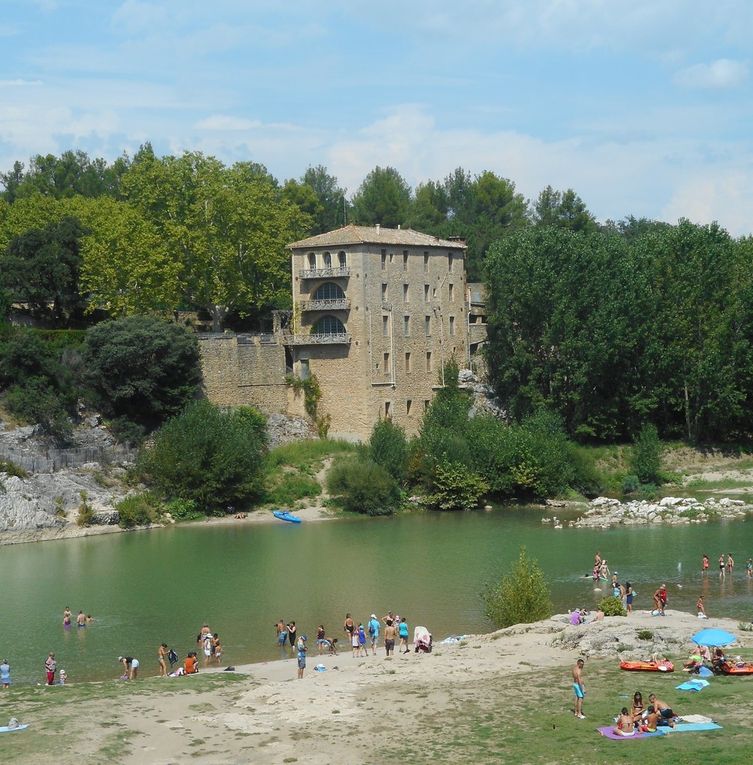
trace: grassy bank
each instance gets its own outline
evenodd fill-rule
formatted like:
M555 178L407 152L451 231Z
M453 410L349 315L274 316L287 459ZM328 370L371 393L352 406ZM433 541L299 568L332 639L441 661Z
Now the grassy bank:
M586 663L586 720L577 720L570 714L569 666L485 674L483 682L433 675L408 681L384 663L386 673L391 674L388 697L363 679L354 697L350 688L326 719L311 719L305 706L296 709L295 691L320 679L309 675L302 683L283 683L270 690L270 696L293 708L288 710L298 722L291 726L281 719L278 732L254 731L256 707L235 704L256 682L247 676L215 674L177 681L152 679L130 683L108 682L58 688L15 689L2 695L6 711L31 725L28 731L5 735L0 748L0 761L20 763L155 762L152 737L176 735L193 762L261 761L269 758L283 734L292 738L292 748L282 762L307 762L314 741L320 749L331 739L334 758L344 740L354 755L378 747L380 758L419 764L484 762L565 763L671 765L747 762L753 737L748 721L753 704L753 679L716 677L702 693L682 693L674 689L686 676L620 673L614 661L592 660ZM724 731L675 735L627 743L603 739L594 728L607 724L638 688L646 699L652 690L681 713L708 715L718 720ZM225 727L222 715L247 714L248 729ZM458 652L457 662L473 664L476 645L472 641ZM177 752L163 761L182 761ZM499 650L504 653L504 641L498 642Z

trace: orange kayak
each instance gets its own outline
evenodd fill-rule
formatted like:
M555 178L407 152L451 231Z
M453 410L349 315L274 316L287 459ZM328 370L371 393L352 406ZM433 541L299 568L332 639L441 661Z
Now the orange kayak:
M753 675L753 662L747 662L741 665L729 662L725 662L720 665L721 673L728 675Z
M666 672L671 672L675 669L671 661L665 660L658 661L620 661L620 669L629 671Z

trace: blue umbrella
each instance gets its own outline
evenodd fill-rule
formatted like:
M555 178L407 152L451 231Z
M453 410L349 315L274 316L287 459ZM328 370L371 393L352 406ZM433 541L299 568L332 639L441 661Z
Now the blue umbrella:
M716 647L725 646L730 644L736 642L737 638L732 634L724 630L712 628L708 628L700 631L693 635L691 639L695 643L699 645L706 645L712 647Z

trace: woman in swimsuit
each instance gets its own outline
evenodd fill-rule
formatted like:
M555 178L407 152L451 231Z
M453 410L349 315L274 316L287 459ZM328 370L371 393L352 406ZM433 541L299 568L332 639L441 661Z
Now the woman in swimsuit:
M625 586L625 593L626 609L628 616L632 611L632 606L634 595L631 583L626 581Z
M633 721L636 726L640 724L644 710L644 704L642 699L642 695L640 691L635 691L632 704L632 717Z
M352 638L355 627L355 624L352 618L350 613L346 613L343 628L347 634L349 643L352 643Z
M635 735L635 729L633 719L628 712L627 708L623 706L614 729L617 734L627 737Z

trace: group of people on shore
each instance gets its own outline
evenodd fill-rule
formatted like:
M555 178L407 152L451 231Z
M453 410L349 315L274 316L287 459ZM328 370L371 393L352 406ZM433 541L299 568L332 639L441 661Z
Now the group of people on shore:
M409 629L407 619L390 611L380 619L373 612L366 623L355 620L349 611L345 616L342 628L348 645L354 658L369 656L369 647L375 656L381 635L386 657L393 655L397 644L399 653L411 653L408 645ZM299 680L303 677L308 651L307 637L304 633L299 637L295 621L286 622L281 618L275 625L277 642L282 650L287 643L297 659ZM339 638L328 636L324 624L318 624L316 634L316 643L318 655L326 654L337 655Z

